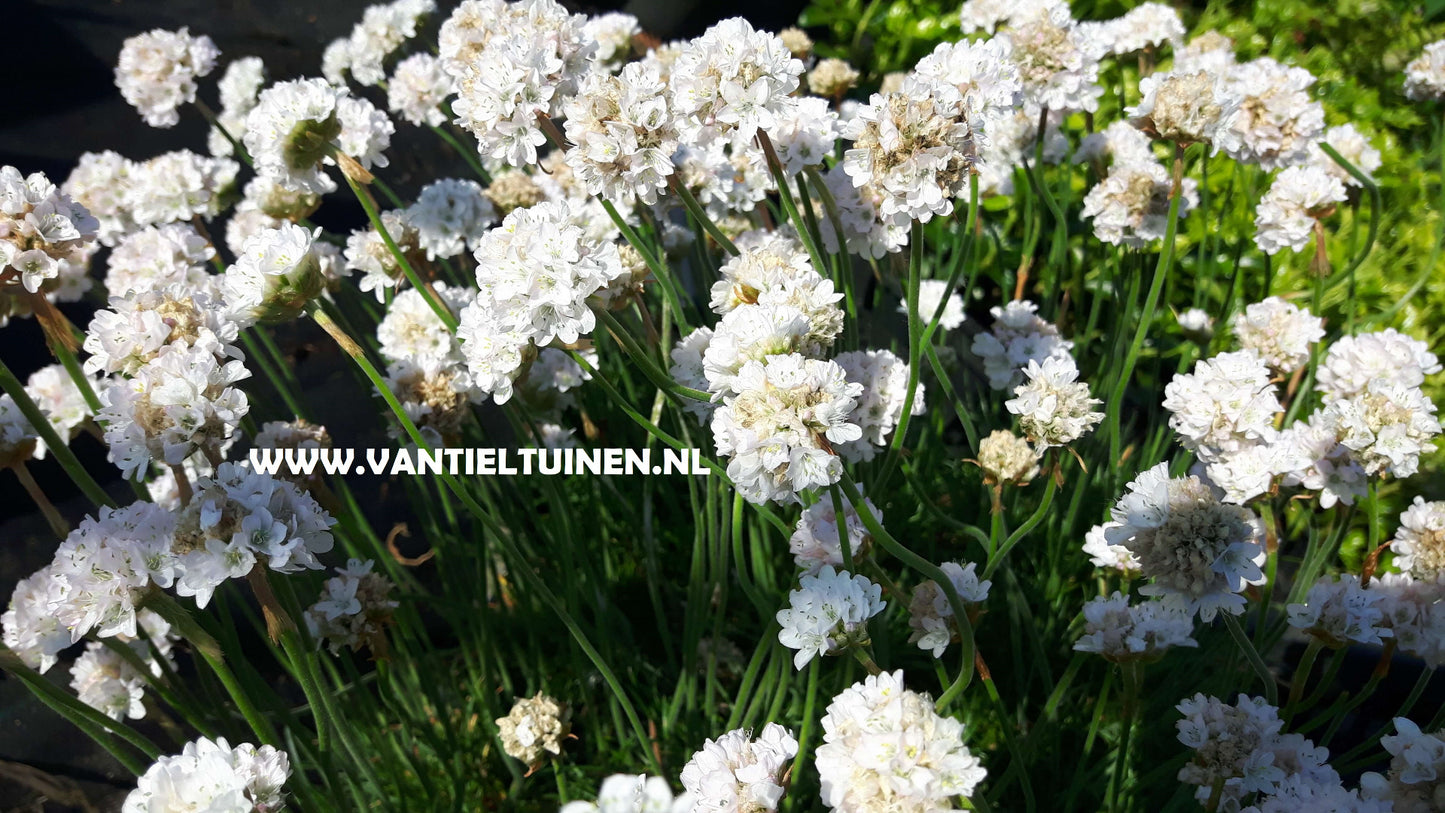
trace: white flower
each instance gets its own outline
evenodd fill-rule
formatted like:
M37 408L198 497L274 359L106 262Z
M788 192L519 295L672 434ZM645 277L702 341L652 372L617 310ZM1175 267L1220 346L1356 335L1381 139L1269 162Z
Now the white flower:
M1058 111L1095 111L1103 90L1098 84L1100 44L1092 41L1091 32L1079 26L1070 14L1066 3L1032 9L1027 14L1012 16L1010 28L999 36L1009 47L1013 62L1017 66L1025 98L1035 105Z
M1326 575L1311 586L1303 602L1289 604L1287 608L1289 625L1318 637L1325 645L1336 648L1350 644L1383 645L1383 638L1392 637L1392 632L1384 622L1384 613L1379 605L1387 599L1387 594L1365 588L1354 574L1342 574L1338 580Z
M43 456L36 429L23 414L14 400L9 394L2 394L0 398L0 464L7 467L17 462L23 462L33 455L37 457Z
M1007 430L995 430L979 441L978 464L985 474L985 481L995 485L1027 483L1039 473L1039 452L1032 447L1026 439L1017 436Z
M198 216L208 220L220 213L224 196L233 189L239 164L231 159L206 157L187 150L164 153L131 168L126 189L126 207L137 225L142 226L192 220Z
M843 330L843 312L836 304L844 295L835 291L832 281L825 278L815 269L800 242L791 236L764 232L748 232L738 237L740 255L731 258L718 269L718 280L711 288L710 306L715 313L725 315L744 305L785 306L796 308L808 321L809 329L805 340L815 348L827 347Z
M1021 103L1022 87L1017 67L1012 60L1008 43L1002 37L974 42L940 43L932 52L918 61L913 71L920 77L954 86L973 114L987 120L1004 111L1010 111Z
M789 549L803 575L816 575L825 565L841 570L843 563L838 517L831 497L825 494L818 501L804 509L789 541ZM872 543L872 537L852 504L843 498L843 518L851 554L855 562L867 556ZM882 523L882 512L865 496L863 504L878 522Z
M703 353L703 369L708 391L726 396L740 390L736 380L745 365L750 362L761 362L771 356L792 353L814 355L822 350L817 344L809 341L810 327L806 314L792 305L744 305L728 311L717 325Z
M1298 164L1307 159L1310 147L1325 132L1323 108L1309 97L1308 90L1316 78L1303 68L1285 66L1268 57L1262 57L1234 68L1228 80L1243 100L1230 126L1230 143L1220 145L1224 152L1237 161L1256 164L1267 171Z
M849 461L871 460L881 448L886 448L902 416L908 387L909 367L906 361L887 350L847 351L834 359L844 370L849 382L861 385L863 389L850 419L862 429L862 435L859 439L835 446L837 452ZM923 383L915 381L916 387L910 415L919 415L925 412Z
M372 291L378 302L384 301L388 289L393 289L406 283L405 273L400 262L375 227L368 225L355 230L348 237L344 254L347 271L359 271L363 274L357 285L362 292ZM380 214L381 224L400 252L413 265L418 264L421 257L420 234L410 218L410 210L388 210Z
M1276 469L1285 476L1282 482L1286 485L1298 485L1312 491L1320 491L1320 506L1327 509L1339 502L1352 506L1357 498L1365 496L1367 476L1362 466L1351 457L1351 450L1341 444L1334 417L1328 410L1313 413L1308 421L1298 421L1280 432L1276 440L1268 446L1279 459Z
M61 187L62 191L88 210L97 220L98 239L103 245L113 246L119 238L136 228L129 209L128 188L138 165L115 152L107 150L99 153L87 152L81 155L76 166Z
M692 811L735 811L739 813L763 813L776 810L785 790L782 784L789 762L797 755L798 743L788 730L775 723L768 723L755 740L748 729L731 730L715 740L709 739L684 767L680 777L683 785L694 798Z
M290 773L288 754L269 745L255 746L244 742L232 749L224 738L210 739L202 738L185 745L180 755L160 757L139 779L137 787L126 798L121 809L122 813L163 813L167 811L206 811L210 813L248 813L280 809L285 800L283 786Z
M62 441L69 441L91 416L91 410L79 388L62 365L52 364L38 370L29 376L24 389L48 420ZM45 452L43 443L37 443L36 458L43 458ZM92 387L96 382L91 378Z
M1395 555L1395 565L1421 581L1437 581L1445 572L1445 501L1428 502L1416 495L1413 502L1400 516L1400 525L1393 540L1392 550Z
M1374 172L1382 166L1381 154L1353 124L1348 123L1327 129L1321 141L1310 146L1310 163L1321 168L1347 186L1359 187L1362 183L1318 147L1320 143L1328 144L1347 161L1368 178L1372 178Z
M83 347L91 356L83 364L87 373L119 373L131 375L173 345L204 349L223 361L227 358L242 359L242 354L232 346L238 335L238 326L226 316L222 304L211 288L192 288L179 283L142 292L132 291L122 296L111 296L110 309L97 311L88 328Z
M574 801L562 806L559 813L691 813L693 802L692 795L685 793L675 798L665 778L640 775L614 774L603 780L595 802Z
M1420 387L1427 376L1439 373L1442 367L1436 355L1430 352L1427 344L1390 328L1381 331L1341 337L1331 344L1317 370L1317 389L1329 398L1344 398L1361 393L1373 382L1409 387Z
M963 33L970 34L981 31L992 35L998 27L1012 24L1037 12L1060 6L1067 7L1066 0L1025 0L1019 3L1012 0L965 0L960 9L960 17Z
M1076 651L1096 653L1113 662L1152 661L1162 657L1165 651L1176 646L1197 647L1198 643L1193 638L1193 617L1179 608L1155 600L1131 604L1128 596L1116 591L1111 596L1093 598L1082 607L1085 620L1084 632L1074 645Z
M729 456L728 473L739 492L751 502L795 502L797 491L834 484L842 475L842 461L830 451L831 445L861 438L861 428L849 420L862 386L847 382L843 369L836 362L811 359L795 354L769 356L765 361L747 361L733 382L737 395L717 410L711 424L718 455Z
M1404 89L1407 97L1419 101L1429 101L1445 97L1445 40L1440 40L1426 45L1420 56L1410 62L1406 67Z
M770 131L795 100L790 96L798 87L803 67L776 35L755 30L744 18L738 17L721 20L699 37L684 44L675 61L669 79L672 108L678 131L690 142L702 141L712 134L726 136L735 147L749 144L759 129Z
M1193 759L1179 771L1178 781L1198 786L1195 795L1201 803L1210 798L1217 783L1223 783L1222 799L1234 810L1241 798L1253 793L1272 794L1290 775L1303 774L1308 779L1332 778L1338 783L1338 776L1325 762L1329 752L1297 734L1281 734L1282 722L1275 707L1260 699L1240 694L1235 705L1227 705L1215 698L1197 694L1176 706L1183 717L1176 725L1180 742L1194 751Z
M1318 776L1306 774L1294 774L1281 781L1273 794L1259 796L1255 805L1242 809L1241 813L1293 813L1306 810L1332 811L1336 813L1392 813L1396 809L1387 801L1361 799L1359 790L1345 790L1338 776L1329 771L1317 771Z
M388 166L385 152L394 128L390 121L368 101L350 96L347 91L316 77L278 83L262 91L256 105L247 116L244 142L255 163L256 172L287 188L323 194L335 189L335 183L321 171L321 165L337 163L332 154L338 150L355 160L365 169Z
M1211 30L1198 35L1186 45L1176 51L1174 62L1174 71L1179 73L1204 71L1211 74L1224 75L1229 74L1236 64L1233 40L1216 31Z
M190 37L187 27L174 32L158 29L126 39L122 47L115 70L115 83L128 103L139 111L149 126L163 128L173 127L180 120L176 110L180 105L194 101L197 89L195 80L212 72L220 52L207 36Z
M316 555L328 552L334 544L330 529L337 522L306 492L290 481L254 472L227 461L218 466L214 476L201 478L194 484L194 498L176 515L175 552L180 558L176 592L182 596L195 596L198 607L205 608L214 590L228 579L245 577L257 563L281 573L322 569Z
M526 335L503 324L492 307L478 300L461 309L456 336L466 363L471 386L480 394L490 394L498 405L505 403L512 397L514 381L525 371L525 367L535 356L537 351Z
M865 577L834 569L831 565L825 565L816 573L800 577L799 589L790 592L788 609L780 610L776 617L780 626L779 641L787 647L798 650L793 659L795 667L800 670L815 656L839 653L853 646L866 646L869 640L866 625L868 619L882 612L887 603L880 598L882 588Z
M1083 552L1089 556L1092 564L1096 567L1116 570L1126 574L1137 572L1141 566L1137 557L1127 546L1111 544L1107 537L1107 531L1120 525L1111 521L1103 524L1093 526L1085 537Z
M1381 573L1371 580L1368 591L1384 594L1379 605L1384 614L1384 619L1380 626L1387 627L1401 652L1424 660L1429 668L1435 668L1445 661L1445 604L1440 603L1443 595L1440 582L1417 581L1407 573Z
M939 313L939 327L948 330L955 329L966 320L962 295L956 290L951 292L945 304L943 296L949 284L943 280L922 280L920 284L918 310L920 318L926 325ZM906 315L908 311L907 302L899 302L898 312ZM939 306L943 306L940 315Z
M832 154L839 134L838 117L826 99L804 97L780 114L776 125L768 131L785 176L792 179L809 167L820 167ZM820 221L824 217L820 208Z
M1105 538L1110 545L1123 545L1138 557L1141 575L1154 581L1140 590L1143 595L1166 597L1209 622L1219 610L1235 614L1243 612L1246 602L1239 594L1248 585L1264 583L1265 577L1259 566L1265 561L1262 524L1250 510L1221 502L1218 493L1195 477L1170 479L1166 462L1143 472L1127 485L1129 490L1111 510L1116 527L1105 527Z
M481 186L474 181L454 179L440 179L423 187L415 203L405 211L405 224L416 230L416 242L427 254L428 259L456 257L469 247L477 246L491 224L497 219L494 207L484 194Z
M516 3L464 3L452 16L442 30L441 55L445 69L453 76L459 98L453 104L456 121L476 135L481 154L487 159L519 167L537 163L537 148L547 142L537 118L561 115L564 103L575 91L597 46L585 33L585 16L569 14L556 0L522 0Z
M825 185L836 203L845 246L849 252L866 258L880 259L888 253L897 251L908 243L909 225L882 221L878 215L878 204L881 198L872 185L857 188L842 163L834 165L823 177ZM830 252L838 251L838 236L831 218L825 216L819 223L825 249Z
M343 645L357 651L366 646L379 658L387 649L383 630L390 622L393 611L399 603L388 597L393 585L386 577L370 572L374 562L350 559L346 567L337 569L337 575L327 580L319 599L304 612L304 620L312 637L318 641L325 641L332 652L337 652Z
M1372 381L1362 393L1331 402L1324 407L1328 420L1332 423L1341 444L1351 450L1353 458L1371 475L1385 473L1402 478L1416 474L1420 455L1433 448L1433 438L1441 432L1441 424L1435 413L1437 408L1420 389Z
M71 634L51 607L63 605L70 593L69 583L52 564L17 582L6 609L0 617L0 641L27 665L44 673L57 662L59 654L74 643Z
M1027 381L1014 389L1015 397L1004 404L1008 411L1019 416L1020 427L1030 442L1043 447L1064 446L1072 443L1091 431L1104 417L1104 413L1093 411L1092 407L1103 404L1101 400L1092 398L1087 384L1076 382L1078 371L1071 358L1048 357L1041 363L1030 359L1024 371Z
M1211 145L1214 155L1223 150L1239 149L1239 137L1233 127L1244 99L1238 87L1228 81L1226 75L1218 71L1177 68L1174 72L1143 77L1140 81L1140 103L1126 111L1162 139L1180 144L1203 143Z
M1439 808L1445 797L1445 739L1440 731L1426 734L1412 721L1402 716L1393 720L1397 735L1381 737L1380 743L1391 756L1389 775L1366 773L1360 779L1362 794L1365 798L1390 802L1394 813L1428 813Z
M1205 310L1198 308L1190 308L1178 313L1177 320L1182 333L1191 340L1204 345L1212 338L1214 331L1214 320Z
M909 626L911 630L909 642L939 658L953 641L958 640L958 624L946 594L937 582L928 579L914 587L909 608ZM975 562L962 566L955 562L945 562L939 566L965 605L979 605L987 599L991 581L978 579Z
M1275 476L1290 473L1299 462L1282 454L1282 448L1293 452L1293 446L1279 447L1279 435L1272 433L1271 441L1244 445L1234 450L1210 453L1210 461L1197 460L1188 472L1224 492L1221 501L1241 505L1270 491Z
M143 701L146 683L145 677L136 671L124 657L99 642L90 642L82 655L77 658L71 669L71 686L80 701L116 720L142 718L146 715Z
M1073 156L1074 162L1102 161L1106 158L1112 159L1113 164L1135 164L1156 162L1150 137L1128 121L1114 121L1102 130L1085 136Z
M555 699L539 691L534 697L518 699L507 716L495 720L504 752L532 768L539 766L545 758L544 754L561 755L562 742L568 735L568 716L563 706Z
M98 393L103 407L96 419L105 426L105 439L110 449L109 457L128 478L140 479L152 462L177 465L198 450L217 456L238 428L250 405L244 392L232 385L250 375L240 360L222 362L208 348L176 345L142 365L130 379L115 379Z
M979 760L963 744L963 724L952 718L938 715L929 696L904 689L902 670L867 677L832 699L822 720L823 742L817 749L816 758L823 800L830 808L841 811L887 810L902 813L929 813L952 808L954 796L972 796L986 773Z
M1218 454L1235 451L1271 436L1275 415L1283 411L1270 380L1269 372L1265 364L1253 350L1224 353L1197 362L1192 373L1176 375L1165 388L1164 408L1172 413L1169 424L1180 436L1181 443L1208 463Z
M1276 296L1272 296L1262 301L1250 305L1232 321L1232 330L1242 349L1253 350L1272 370L1285 375L1292 374L1309 360L1310 346L1324 337L1323 319Z
M730 145L726 139L712 138L698 143L684 143L673 158L679 181L697 197L712 218L725 221L722 225L725 234L735 235L752 224L729 231L726 220L733 213L745 213L752 210L776 187L760 147L745 145Z
M1318 220L1332 211L1337 203L1345 201L1347 195L1344 183L1317 164L1287 167L1275 179L1258 204L1255 221L1256 232L1255 243L1268 254L1274 254L1284 247L1298 252L1304 249L1317 226Z
M715 332L711 328L699 327L680 339L670 352L671 364L668 372L679 385L704 392L710 388L704 369L704 357ZM683 406L684 410L695 417L702 424L707 425L716 406L713 402L688 399Z
M386 315L377 326L377 337L381 354L389 361L406 361L431 375L464 367L465 360L456 338L449 332L418 289L409 289L395 296ZM438 281L432 284L431 289L450 312L457 315L471 300L471 291Z
M1023 370L1030 361L1042 362L1050 358L1071 361L1072 342L1062 338L1057 327L1037 316L1037 307L1033 302L1016 300L1002 307L994 307L990 311L995 321L989 332L976 334L972 343L972 352L983 360L990 387L996 390L1011 389L1024 379Z
M246 240L242 253L225 273L222 288L228 310L236 321L244 325L260 322L286 321L298 315L305 305L321 293L326 281L321 271L321 263L314 246L320 235L321 229L310 230L288 222L275 229L264 229Z
M1081 217L1093 219L1094 234L1101 240L1113 244L1141 248L1166 237L1173 184L1169 170L1153 160L1141 163L1115 163L1108 175L1097 183L1084 197ZM1197 185L1192 179L1184 178L1181 185L1178 218L1183 219L1198 203Z
M899 91L886 95L876 94L843 129L843 136L855 143L844 154L843 166L857 188L867 186L878 196L878 214L884 222L906 227L912 221L927 222L937 215L949 215L953 210L953 199L968 189L968 172L978 159L978 146L975 139L976 120L956 86L910 74Z
M30 293L38 292L44 281L59 278L63 262L85 262L86 248L97 240L100 224L84 206L74 201L39 172L23 177L14 166L0 167L0 277L19 277L20 284Z
M474 253L477 261L478 306L488 308L505 331L517 333L543 347L556 339L571 344L595 328L596 318L587 301L625 273L615 244L590 237L575 223L573 206L565 201L542 203L526 209L516 209L506 216L501 226L486 233Z
M609 12L588 19L584 27L587 38L597 41L597 48L594 58L597 64L610 71L616 71L633 55L633 38L641 33L641 27L637 18L629 13Z
M345 52L352 77L363 86L375 85L385 80L384 63L388 56L409 39L416 35L419 18L434 11L436 6L434 0L397 0L388 4L368 6L364 11L362 20L354 26L349 36Z
M566 134L574 146L566 152L566 159L589 193L610 201L655 203L673 171L672 158L678 147L678 136L668 108L667 88L655 63L635 62L624 67L619 76L604 72L591 72L582 81L577 95L566 104Z
M1145 2L1131 9L1123 15L1103 24L1103 38L1107 43L1107 53L1123 55L1157 48L1166 45L1173 47L1183 43L1185 27L1177 11L1168 5L1156 2Z
M416 53L397 63L387 87L388 109L415 126L442 126L447 120L441 106L453 92L452 79L445 71L439 58L426 53Z
M158 227L149 227L123 237L110 254L104 284L111 296L124 296L131 292L143 292L164 288L174 284L198 287L205 284L209 276L205 267L215 255L215 249L189 223L173 223Z

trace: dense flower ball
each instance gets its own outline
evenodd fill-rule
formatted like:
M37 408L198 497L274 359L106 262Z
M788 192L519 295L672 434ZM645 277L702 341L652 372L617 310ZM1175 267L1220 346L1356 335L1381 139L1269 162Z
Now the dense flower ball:
M1428 101L1445 97L1445 40L1439 40L1426 46L1420 56L1410 62L1405 69L1405 94L1413 100Z
M687 792L675 798L666 779L654 776L622 774L615 774L603 779L595 801L572 801L562 806L559 813L692 813L694 798Z
M878 215L884 222L906 227L911 221L927 222L937 215L947 215L953 211L953 199L967 188L969 171L978 158L973 114L954 85L910 75L901 90L888 95L876 94L845 127L842 135L853 142L853 147L845 152L843 166L856 187L868 187L879 196Z
M1214 152L1237 148L1238 137L1232 128L1243 98L1221 73L1202 70L1191 72L1177 70L1170 73L1143 77L1140 81L1141 102L1126 112L1160 138L1180 144L1204 143L1212 146Z
M412 125L437 127L446 123L446 116L441 107L453 91L452 79L446 72L438 58L426 53L416 53L397 63L387 87L388 109L398 114Z
M1091 41L1091 32L1078 24L1070 15L1067 3L1033 5L1011 20L1011 27L1000 36L1008 45L1021 80L1024 97L1033 104L1059 111L1095 111L1102 93L1098 82L1100 47Z
M799 589L789 593L790 608L778 611L776 618L781 628L778 637L782 644L797 651L794 656L794 666L800 670L816 656L839 653L853 646L866 646L869 641L866 625L867 620L881 612L887 604L881 597L882 588L864 576L837 570L827 564L815 574L801 576Z
M1242 613L1247 602L1240 594L1247 585L1264 583L1265 577L1259 566L1265 561L1262 524L1250 510L1221 502L1219 493L1195 477L1169 479L1167 464L1162 463L1140 474L1128 484L1129 493L1121 498L1111 511L1117 526L1105 529L1105 537L1110 544L1125 546L1138 557L1142 575L1154 582L1140 589L1142 595L1161 596L1209 622L1221 610L1234 614Z
M1221 453L1232 452L1272 437L1274 416L1283 411L1270 380L1268 368L1252 349L1218 355L1199 361L1191 373L1176 375L1165 388L1164 408L1172 413L1168 424L1180 435L1181 443L1207 462Z
M1197 647L1198 643L1193 638L1193 617L1178 607L1155 601L1130 604L1128 596L1116 591L1111 596L1094 598L1085 604L1083 610L1085 620L1084 633L1074 645L1076 651L1096 653L1113 662L1150 661L1160 659L1168 649L1176 646Z
M1317 370L1317 389L1329 398L1344 398L1361 393L1373 382L1409 387L1420 387L1428 376L1441 372L1442 364L1426 343L1399 332L1391 327L1381 331L1341 337L1331 344Z
M1260 302L1250 304L1233 321L1231 328L1242 349L1254 351L1273 371L1285 375L1292 374L1309 360L1310 346L1324 337L1323 319L1276 296L1272 296Z
M1176 706L1183 717L1176 725L1180 742L1194 751L1192 760L1179 771L1179 781L1196 786L1195 798L1203 804L1222 785L1221 797L1233 810L1242 797L1255 793L1273 794L1290 775L1302 774L1309 780L1331 779L1338 784L1338 775L1324 762L1329 753L1298 734L1281 734L1283 723L1276 708L1263 700L1240 694L1234 705L1197 693Z
M453 257L479 245L489 226L496 222L497 218L493 205L485 195L481 186L474 181L457 179L439 179L422 188L415 203L405 211L405 223L416 231L416 243L426 252L428 259Z
M115 83L128 103L135 107L152 127L166 128L174 126L179 120L177 109L180 105L195 101L196 79L208 75L214 68L220 53L210 38L205 36L191 37L186 27L173 32L159 29L129 38L123 44L115 71Z
M997 485L1026 483L1039 473L1039 453L1024 439L1007 430L995 430L979 442L977 463L984 472L986 481Z
M227 308L237 322L247 325L257 322L277 322L294 318L323 290L326 281L316 249L321 229L309 230L293 223L283 223L279 228L262 230L248 239L236 263L227 269L222 286Z
M791 760L797 755L798 743L787 729L775 723L768 723L754 740L750 729L731 730L715 740L709 739L681 770L681 783L693 798L695 811L748 811L752 813L775 811L785 791L784 776Z
M1030 362L1041 362L1053 358L1072 364L1070 353L1074 342L1063 339L1057 327L1037 316L1037 306L1030 301L1014 300L1001 307L996 306L990 310L995 320L989 332L976 334L971 345L972 352L983 360L990 387L996 390L1011 389L1024 379L1023 372Z
M920 649L931 652L935 658L940 657L951 643L959 640L958 623L951 603L942 587L934 580L927 580L914 587L909 607L910 643L916 644ZM992 582L978 578L975 562L964 566L954 562L944 562L940 568L966 607L981 604L987 599Z
M1397 734L1382 737L1380 743L1391 756L1389 774L1365 773L1360 780L1362 793L1366 798L1390 802L1394 813L1429 813L1445 805L1445 738L1440 731L1425 734L1415 722L1403 717L1393 719Z
M1229 142L1222 147L1226 154L1240 162L1257 164L1266 171L1296 165L1308 158L1310 146L1324 133L1324 112L1320 104L1311 100L1308 91L1316 79L1305 69L1286 66L1268 57L1262 57L1234 68L1229 78L1235 92L1242 97L1238 112L1231 122Z
M842 570L843 564L841 532L846 533L850 552L855 562L861 561L870 554L872 537L855 508L845 499L841 500L843 507L843 529L839 528L839 519L833 500L826 494L819 501L804 509L789 541L789 547L796 565L804 575L815 575L826 565ZM863 503L868 512L881 524L882 512L865 496Z
M1358 577L1352 574L1344 574L1338 579L1328 576L1321 577L1309 590L1303 602L1288 604L1287 611L1290 625L1307 632L1328 646L1336 648L1351 644L1382 645L1382 638L1392 637L1393 633L1385 622L1383 605L1388 599L1388 593L1376 590L1367 590Z
M845 371L849 382L861 385L863 389L850 420L861 428L863 434L859 439L835 446L835 451L850 461L872 460L880 450L886 448L902 416L908 387L909 364L888 350L868 350L841 353L834 359ZM910 415L922 415L925 410L923 383L915 382L915 391Z
M799 354L771 355L764 361L747 361L738 374L733 387L738 394L715 412L711 426L719 455L729 456L728 474L741 494L751 502L795 502L797 491L831 485L842 477L842 462L832 451L831 444L860 439L863 430L849 419L863 390L860 384L848 383L844 369L835 362L804 358Z
M630 203L635 200L654 204L674 170L672 158L678 147L677 131L668 106L667 87L654 63L638 62L625 66L619 75L592 72L583 79L577 94L566 106L566 134L575 146L567 151L567 160L590 193L611 202Z
M257 173L287 188L323 194L333 190L336 184L322 171L322 165L337 164L336 154L341 153L358 163L364 169L388 166L385 153L395 126L369 102L316 77L277 83L261 92L257 104L247 115L244 142L255 163Z
M1103 404L1101 400L1091 397L1088 385L1077 381L1078 371L1071 358L1048 357L1041 363L1030 359L1024 371L1027 380L1014 390L1016 397L1004 403L1008 411L1019 416L1020 427L1030 442L1042 447L1065 446L1081 438L1103 419L1104 413L1094 411L1093 407Z
M0 167L0 290L17 280L30 294L39 291L44 281L59 278L64 263L85 261L85 250L97 240L100 223L84 207L54 185L40 172L23 177L14 166Z
M517 700L507 716L496 720L503 749L509 755L534 768L541 764L546 754L560 755L563 741L568 735L567 712L559 701L539 691L535 696Z
M1173 184L1169 171L1156 161L1142 163L1116 163L1108 175L1090 190L1084 198L1081 217L1093 219L1094 234L1101 240L1113 244L1141 248L1166 237L1173 192ZM1182 219L1198 202L1197 185L1192 179L1184 178L1179 193L1178 218Z
M391 622L392 614L399 602L388 597L393 584L385 577L371 571L374 563L370 560L350 559L345 567L338 567L336 576L327 580L317 601L305 611L304 620L312 637L319 642L325 642L333 653L344 646L355 650L368 649L378 658L387 652L385 629ZM259 437L256 445L262 445Z
M1336 177L1317 165L1290 166L1279 174L1259 202L1255 222L1256 231L1255 242L1266 254L1276 254L1282 247L1297 251L1303 250L1317 227L1318 220L1333 210L1336 204L1344 201L1347 196L1344 184Z
M774 34L758 31L742 17L725 19L709 28L703 35L682 45L670 74L671 103L678 131L690 141L703 142L716 135L728 138L735 148L749 144L759 130L770 131L795 100L790 96L798 87L803 65Z
M291 771L287 753L267 745L258 747L244 742L232 748L224 738L208 739L202 738L186 744L179 755L161 757L139 778L137 786L126 798L121 809L123 813L167 813L171 811L207 811L211 813L248 813L280 809L285 801L283 786Z
M1418 471L1420 455L1433 448L1435 438L1442 430L1435 405L1420 389L1372 381L1362 393L1327 404L1324 418L1337 434L1340 443L1351 451L1351 456L1371 475L1385 473L1397 477L1409 477Z
M925 813L952 808L955 796L971 796L987 774L981 763L962 742L963 723L936 714L931 697L904 688L902 670L868 677L834 697L822 719L823 743L815 751L823 800L830 808L842 811L887 810L902 813Z

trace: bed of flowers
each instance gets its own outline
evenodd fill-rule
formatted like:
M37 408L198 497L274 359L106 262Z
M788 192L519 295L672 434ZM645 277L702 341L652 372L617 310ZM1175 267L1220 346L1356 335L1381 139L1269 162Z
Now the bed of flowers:
M293 810L836 811L1428 811L1445 809L1445 712L1429 690L1445 651L1445 514L1434 456L1441 362L1400 320L1406 299L1378 309L1355 297L1359 269L1388 239L1383 212L1431 204L1382 194L1380 149L1348 122L1329 126L1309 71L1265 57L1242 62L1229 39L1149 2L1111 20L1078 20L1058 0L967 0L958 15L964 37L887 76L815 52L808 34L725 19L694 40L660 43L627 15L576 16L552 0L399 0L371 7L309 77L284 78L188 29L138 34L117 56L116 87L153 128L204 115L211 127L205 152L86 154L67 179L0 168L0 320L36 319L55 362L22 381L0 362L0 464L21 481L55 534L54 561L8 589L0 667L136 776L124 812ZM391 447L434 456L463 447L698 450L707 474L669 476L263 473L248 451L361 446L315 420L334 396L298 376L299 345L326 349ZM412 127L458 170L408 189L386 182L393 135ZM1442 115L1445 40L1425 48L1397 77L1422 117ZM94 505L73 528L31 472L59 467ZM363 486L378 478L410 511L406 528L381 526ZM311 219L333 200L359 201L368 225L330 234ZM1428 260L1394 270L1415 294L1440 286L1441 227ZM87 471L70 446L98 442L117 471ZM88 325L72 324L66 302L105 300ZM1361 728L1363 704L1389 706L1383 722ZM1402 691L1381 691L1401 669L1419 676ZM1405 159L1439 163L1440 142Z

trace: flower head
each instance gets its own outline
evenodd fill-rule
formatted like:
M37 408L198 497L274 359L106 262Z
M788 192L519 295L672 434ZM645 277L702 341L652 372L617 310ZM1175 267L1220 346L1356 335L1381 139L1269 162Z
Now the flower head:
M750 729L731 730L715 740L709 739L684 767L680 775L683 786L694 798L694 809L763 813L776 810L784 791L784 775L791 760L797 755L798 743L787 729L775 723L768 723L754 740Z
M534 769L545 759L545 754L560 755L563 741L569 735L568 714L564 706L555 699L539 691L535 696L517 700L508 715L495 721L504 752Z
M115 70L115 83L128 103L137 109L151 127L171 128L180 120L176 109L182 104L194 101L197 87L195 80L212 72L220 53L210 38L203 35L193 38L185 27L177 31L155 30L128 38L122 47Z

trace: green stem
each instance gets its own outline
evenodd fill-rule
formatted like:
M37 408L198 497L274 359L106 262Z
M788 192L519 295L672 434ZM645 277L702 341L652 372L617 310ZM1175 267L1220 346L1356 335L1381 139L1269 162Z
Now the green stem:
M444 303L435 298L434 293L430 287L420 276L407 259L384 225L372 196L353 179L346 175L347 183L365 211L371 224L399 265L410 284L418 290L423 299L447 328L449 333L455 333L459 325L457 318Z
M669 185L692 217L723 249L733 256L737 256L741 253L736 246L718 227L707 214L705 210L688 189L675 174L669 177Z
M1276 683L1273 677L1258 651L1248 638L1235 616L1226 611L1221 614L1225 625L1254 671L1263 684L1266 698L1271 705L1278 705L1278 695Z
M919 311L919 300L921 284L921 272L924 234L922 224L914 221L910 238L910 257L907 284L909 363L907 387L898 423L894 431L888 451L873 488L878 493L883 493L902 449L909 425L921 370L921 354L923 346L922 326Z

